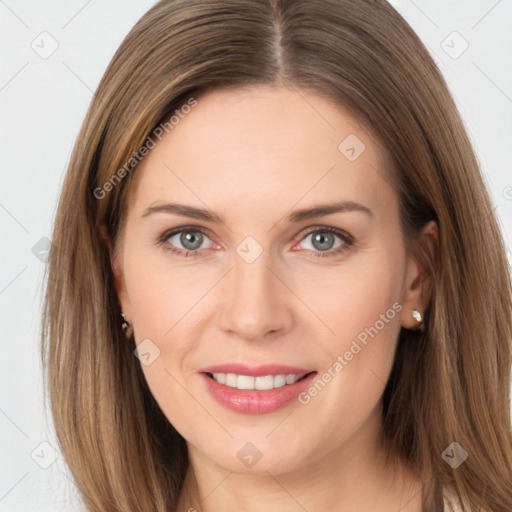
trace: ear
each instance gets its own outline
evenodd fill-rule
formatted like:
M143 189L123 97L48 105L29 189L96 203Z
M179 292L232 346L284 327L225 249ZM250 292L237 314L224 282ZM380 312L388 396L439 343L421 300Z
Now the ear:
M425 225L420 234L417 240L413 241L414 246L410 252L408 259L406 276L404 284L404 290L402 302L401 323L402 327L412 330L417 330L419 326L418 322L412 315L413 310L417 310L424 318L425 312L429 305L432 293L434 276L432 274L429 262L433 265L437 251L439 236L437 223L433 220Z
M121 264L120 263L119 253L113 245L107 229L105 225L100 225L100 231L101 235L108 247L114 280L116 290L122 311L125 315L127 319L132 317L129 310L129 303L127 295L125 282Z

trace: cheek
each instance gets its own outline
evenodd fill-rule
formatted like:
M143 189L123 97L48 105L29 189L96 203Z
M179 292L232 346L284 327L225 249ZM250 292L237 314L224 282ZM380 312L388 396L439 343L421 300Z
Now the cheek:
M133 246L133 251L125 262L125 281L137 342L145 338L160 340L168 339L176 328L180 329L189 324L194 315L194 310L201 297L206 294L210 285L207 279L201 279L186 267L179 267L173 268L159 249L144 252Z
M170 422L178 431L185 432L189 437L195 430L198 416L202 411L186 390L187 378L183 372L189 358L197 350L198 338L192 332L195 320L196 308L192 307L208 289L198 290L194 285L188 286L183 272L173 272L154 261L148 255L139 253L135 250L125 262L125 279L134 329L135 341L141 353L140 361L136 360L136 364L140 364L151 393Z
M138 250L136 243L126 246L126 257L124 261L124 272L126 288L129 301L136 345L142 347L147 357L141 357L140 364L152 393L173 424L179 427L182 419L186 418L188 413L198 415L189 396L184 390L183 385L193 370L189 362L197 351L201 341L195 330L204 311L199 303L212 286L206 276L201 276L187 268L172 268L163 256L152 250L148 251Z
M325 348L332 356L350 348L351 341L357 339L363 343L372 336L369 332L379 336L381 350L386 351L394 342L399 330L401 305L401 294L405 261L401 247L394 248L389 245L383 245L379 248L366 254L356 255L345 268L341 267L339 272L331 270L325 279L317 280L326 284L322 287L317 287L314 293L310 293L311 301L322 314L322 318L334 333L332 337L324 337L326 343Z
M312 396L304 396L304 403L310 399L320 407L320 401L328 408L318 414L337 415L342 411L353 414L354 425L373 409L381 397L392 367L400 327L401 303L401 290L405 259L401 248L382 245L382 248L356 260L349 272L333 273L323 294L318 294L316 305L323 314L322 318L335 334L317 337L318 352L322 354L320 380L316 390L310 389L312 395L323 394L324 398L318 401Z

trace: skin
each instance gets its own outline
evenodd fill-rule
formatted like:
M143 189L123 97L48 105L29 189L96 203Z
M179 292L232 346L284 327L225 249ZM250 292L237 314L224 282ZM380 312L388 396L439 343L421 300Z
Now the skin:
M305 91L263 86L251 89L217 90L198 97L198 105L141 161L129 198L125 224L112 257L118 295L127 320L133 325L136 344L150 338L161 354L143 370L149 386L165 415L186 440L201 500L191 498L192 480L188 474L178 510L297 511L341 510L421 512L421 482L400 463L394 472L385 464L383 447L378 443L383 391L391 370L400 327L418 328L411 310L426 311L429 277L423 265L406 252L399 225L398 197L390 182L386 154L373 136L341 107ZM232 362L254 365L272 363L314 369L320 375L348 350L358 334L374 324L396 302L403 307L323 389L305 405L295 401L273 413L250 415L227 410L207 393L197 370L208 365ZM339 212L294 224L285 219L291 211L342 200L357 202L372 210L372 216L360 211ZM350 233L355 242L339 255L324 257L312 237L327 226ZM191 233L201 227L205 233L198 257L174 255L167 249L172 245L183 250L179 235L157 242L167 230L188 226ZM180 203L213 211L225 220L219 224L163 212L142 216L147 207L166 203ZM350 134L355 134L367 148L352 162L337 147ZM264 252L250 264L235 251L248 235L255 239ZM248 442L254 443L262 457L251 469L243 465L236 453ZM425 227L421 240L433 246L438 234L434 222ZM335 235L330 253L346 242Z

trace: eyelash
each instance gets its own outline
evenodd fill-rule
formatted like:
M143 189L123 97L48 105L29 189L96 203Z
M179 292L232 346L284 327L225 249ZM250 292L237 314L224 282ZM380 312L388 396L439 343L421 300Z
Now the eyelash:
M344 242L340 247L326 251L315 251L307 250L309 257L316 258L334 257L340 255L348 250L355 245L353 237L347 233L339 229L326 226L322 226L311 230L300 239L301 242L311 235L318 232L323 233L327 232L335 234ZM165 245L169 238L177 234L184 232L200 233L208 237L208 235L203 229L192 226L184 227L164 232L158 239L158 244L163 245L166 250L173 254L185 257L197 257L201 255L204 250L182 250L170 245Z

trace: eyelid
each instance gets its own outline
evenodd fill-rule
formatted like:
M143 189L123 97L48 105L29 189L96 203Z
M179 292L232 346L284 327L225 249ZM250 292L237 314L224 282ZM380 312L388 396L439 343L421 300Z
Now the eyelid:
M330 232L340 237L345 238L349 241L354 242L354 237L344 230L333 226L325 225L318 225L316 226L310 226L304 229L299 236L298 241L302 241L306 237L316 232Z
M302 234L292 247L292 251L299 252L299 250L294 249L296 245L304 241L308 237L315 233L323 232L326 233L331 233L336 237L340 238L342 242L340 246L324 251L317 251L309 249L305 249L306 257L315 259L320 258L338 257L342 255L347 251L355 247L355 241L354 237L344 230L340 228L336 228L332 226L324 225L315 226L306 228L306 233Z
M212 243L219 244L213 241L208 229L200 226L195 226L187 225L170 229L165 231L159 236L158 241L160 243L165 244L170 238L183 232L198 232L210 239ZM203 249L192 251L188 249L181 249L177 248L178 251L186 251L198 253L199 254L207 249Z

